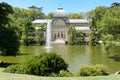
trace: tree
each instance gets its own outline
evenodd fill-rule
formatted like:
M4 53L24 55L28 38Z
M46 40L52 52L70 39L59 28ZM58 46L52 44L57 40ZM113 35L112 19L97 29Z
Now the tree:
M47 19L52 19L54 14L55 13L50 13L47 15Z
M111 4L110 8L119 7L120 7L120 3L116 2L115 2Z
M8 15L13 13L13 9L12 8L9 4L3 2L1 3L0 4L0 27L5 27L6 24L9 24L10 19Z
M11 26L10 24L11 20L9 15L13 13L13 11L12 7L8 4L3 2L4 3L0 3L0 50L2 53L2 55L7 55L5 56L10 55L16 55L16 54L19 49L19 38L17 34L16 35L15 27Z
M34 40L35 42L34 37L34 33L35 29L32 25L32 24L31 20L27 19L25 19L21 22L23 22L22 25L23 23L22 28L22 36L23 44L27 46L31 44L34 44Z
M89 20L91 20L94 15L94 10L92 10L87 12L86 13L86 18Z
M37 7L33 5L34 6L30 6L29 9L37 10L42 11L43 7Z
M98 25L99 32L103 35L109 34L112 35L114 40L118 40L116 39L120 37L118 37L120 33L120 8L119 7L115 7L113 8L108 10L104 15L101 21L100 20L100 25Z
M41 19L45 18L45 14L42 12L40 11L42 10L36 9L29 9L29 10L16 7L13 7L14 12L15 13L11 16L18 20L20 19L24 19L28 18L32 21L36 19Z
M43 24L36 25L40 28L37 30L36 38L37 36L37 43L41 45L45 43L45 39L44 35L46 30L46 28L44 24Z
M68 43L72 45L74 45L76 40L76 36L75 38L76 33L75 26L71 25L70 27L69 25L68 33L69 37L68 35Z
M108 8L104 6L99 6L101 7L95 7L97 8L93 11L92 12L93 14L91 18L90 25L90 29L93 30L97 30L98 28L99 23L102 19L104 15L108 9Z
M11 23L12 25L16 27L16 29L21 40L20 40L22 45L35 45L36 44L35 33L35 29L32 25L32 21L35 19L42 18L40 19L45 18L45 14L40 11L41 10L36 9L32 9L32 8L29 10L19 8L15 7L12 9L14 10L14 14L12 15L11 16L11 17L14 22L15 23Z
M19 44L20 46L19 42L19 38L14 29L15 28L1 28L0 31L0 51L2 51L2 55L8 56L9 55L16 55L17 53L18 50L19 52Z
M114 53L109 54L110 57L116 60L119 60L120 62L120 7L111 7L113 8L109 8L104 15L99 23L98 28L98 30L101 35L102 40L104 41L105 47L107 52L109 53L112 48L113 52Z
M29 13L31 19L33 20L37 19L41 19L45 18L45 14L41 12L43 8L44 7L40 7L32 6L28 8L31 10L30 11L30 15Z
M70 13L69 15L68 13L68 18L71 19L83 19L83 16L81 14L75 13Z
M98 7L94 10L92 10L92 14L93 12L91 19L89 23L91 31L93 31L91 33L91 37L90 35L91 39L90 40L91 44L95 46L95 45L99 44L98 40L99 41L101 36L98 30L98 25L100 25L100 21L101 21L104 15L108 9L108 8L104 6L99 6L101 7ZM91 13L90 12L90 14L91 14Z
M75 43L82 44L86 43L85 39L86 35L86 33L84 33L81 31L76 31L76 35L74 36L76 36L76 40L77 42Z

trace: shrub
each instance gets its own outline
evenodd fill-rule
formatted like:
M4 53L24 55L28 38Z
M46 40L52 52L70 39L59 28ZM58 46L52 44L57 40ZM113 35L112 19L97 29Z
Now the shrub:
M58 55L54 53L44 53L39 56L34 57L32 60L27 63L26 73L30 74L39 75L43 75L41 76L45 75L49 75L51 73L59 73L60 70L67 70L68 65L67 65L63 59Z
M26 74L26 65L18 64L14 64L16 65L11 65L6 68L5 69L3 72L13 73Z
M22 64L24 65L18 65L18 66L15 73L23 74L27 74L26 71L26 67L27 69L26 65Z
M70 72L66 70L60 70L60 72L58 73L51 73L47 76L54 77L73 77L74 75Z
M66 70L61 70L59 73L60 77L70 77L74 76L72 73Z
M116 41L117 42L113 41L110 41L105 43L105 48L108 54L108 56L116 61L120 61L120 42Z
M16 65L11 65L7 67L4 71L5 72L12 73L16 73L16 72L21 65L19 64L14 64Z
M104 75L108 75L108 70L106 66L102 65L96 65L92 66L82 66L79 71L78 73L77 71L77 76L93 76Z
M39 56L36 56L31 60L23 65L18 64L14 65L12 65L8 67L4 70L4 72L17 73L23 73L37 75L46 76L52 74L52 73L57 74L58 74L60 70L67 70L68 66L68 64L66 64L64 60L58 55L54 53L44 53Z

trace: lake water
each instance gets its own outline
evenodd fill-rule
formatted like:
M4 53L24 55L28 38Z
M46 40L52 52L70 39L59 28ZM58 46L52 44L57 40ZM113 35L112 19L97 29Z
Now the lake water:
M102 46L96 46L80 45L82 46L78 45L74 45L72 46L66 45L62 45L58 44L56 45L52 45L52 47L50 51L52 52L56 52L57 54L61 55L64 60L69 64L69 68L68 68L71 72L75 72L78 71L81 65L88 65L103 64L107 66L108 66L110 73L115 73L116 71L120 71L120 62L118 61L116 61L110 58L109 59L106 50L105 52L104 46L100 45ZM46 52L46 48L45 50L44 46L21 46L20 49L20 53L21 51L22 55L15 56L11 56L3 57L5 56L0 56L0 61L2 61L12 63L23 63L30 60L33 56L36 56L44 52Z

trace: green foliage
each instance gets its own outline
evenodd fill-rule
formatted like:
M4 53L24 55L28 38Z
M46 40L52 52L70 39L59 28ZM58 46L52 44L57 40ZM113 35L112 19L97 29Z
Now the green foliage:
M120 3L116 2L115 2L111 4L110 8L119 7L120 7Z
M100 33L104 35L105 33L105 35L108 34L113 35L116 40L117 37L120 33L120 11L119 13L120 8L118 7L114 7L116 8L109 9L104 15L102 19L98 28L99 28L99 32L102 32Z
M25 69L26 69L26 65L22 64L14 64L16 65L11 65L6 68L5 68L3 72L13 73L26 74Z
M86 14L86 18L89 20L92 19L93 15L94 16L93 12L94 14L94 10L90 10L92 11L88 11Z
M28 74L41 75L47 75L51 73L59 73L60 70L67 70L68 65L67 65L63 59L58 55L54 53L43 53L42 55L34 57L32 60L27 63L27 72Z
M68 16L69 19L83 19L83 18L82 14L74 13L69 13Z
M22 31L21 40L23 40L23 43L21 43L27 46L32 42L29 42L33 39L34 42L34 32L35 30L33 26L32 27L32 22L28 19L24 19L22 25Z
M92 66L82 66L79 71L78 73L77 71L77 76L95 76L104 75L108 75L108 68L106 66L102 65L96 65Z
M58 74L60 70L67 70L68 66L68 64L66 64L64 60L58 55L55 53L44 53L39 56L36 56L31 60L23 65L14 65L10 66L5 69L5 72L18 73L32 74L35 75L47 76L53 73L56 74Z
M91 17L91 19L89 23L90 28L92 32L91 32L91 36L90 37L91 38L90 41L92 45L97 45L98 44L98 42L100 40L101 35L99 31L99 28L98 28L100 24L100 22L102 19L107 10L109 9L106 7L105 6L96 7L96 9L91 11L91 12L89 12L91 14L90 18ZM96 33L98 33L96 34ZM92 13L92 14L91 13Z
M19 38L15 30L15 27L11 26L10 24L11 20L9 16L9 15L13 13L13 11L12 7L8 4L3 2L4 3L0 3L0 51L2 51L2 55L15 55L19 49Z
M102 18L106 12L108 8L104 6L99 6L101 7L96 7L95 10L90 11L92 12L88 12L92 15L91 18L90 23L89 23L91 31L92 30L97 30L98 28L99 21L103 20L102 19Z
M3 72L13 73L17 73L16 72L20 66L20 64L15 64L17 65L11 65L4 70Z
M86 43L85 38L86 37L86 33L84 33L80 31L78 31L76 30L74 25L71 25L68 30L68 42L70 45L81 44L85 44Z
M44 24L39 24L36 26L40 29L36 29L36 40L37 44L43 45L44 43L45 45L45 39L44 34L45 36L46 26L45 28Z
M120 61L120 42L110 41L108 42L106 42L105 45L106 50L110 58L114 59L116 61Z
M54 13L50 13L47 15L47 19L53 19Z
M90 35L90 45L91 43L94 47L95 46L99 44L100 37L100 34L96 31L92 31Z
M70 72L65 70L61 70L59 73L60 77L73 77L74 76L73 73Z
M75 26L71 25L68 30L68 34L69 36L68 40L69 44L74 45L75 43L75 32L76 34Z
M11 25L16 27L16 31L19 36L21 40L21 44L24 45L36 45L31 43L33 42L30 42L33 40L34 42L35 38L35 29L32 25L32 21L39 18L41 19L45 18L45 14L40 11L42 10L36 9L37 10L33 9L27 10L28 9L23 9L15 7L13 7L14 12L13 15L10 15L10 19L11 18L13 22L9 24L11 24Z
M58 73L52 73L47 76L54 77L73 77L74 75L70 72L66 70L60 70L60 72Z
M76 44L85 44L86 43L85 39L86 35L86 33L84 33L81 31L76 31L76 36L75 34L76 38Z
M29 10L16 7L14 7L13 10L14 10L14 14L12 16L16 19L23 19L28 18L32 21L39 18L40 19L41 19L45 18L45 14L41 12L41 11L36 9L35 11L35 9L31 9Z
M0 4L0 27L5 27L6 24L9 24L10 21L9 14L12 14L13 13L13 9L12 8L9 4L3 2L1 3Z
M116 42L118 44L120 42L120 4L119 3L112 3L111 6L108 9L107 7L98 7L95 10L91 11L91 13L89 12L89 14L91 14L92 16L90 16L91 17L91 21L90 21L90 28L93 31L91 32L91 36L90 36L91 39L90 40L91 40L92 45L96 45L98 43L99 40L103 40L104 43L105 43L105 47L107 52L108 51L108 54L111 51L111 49L114 49L115 51L112 51L113 53L112 54L109 54L109 56L112 55L112 58L115 58L116 59L119 60L120 57L119 57L120 53L119 53L120 52L118 48L120 47L118 45L116 45ZM93 13L92 15L91 13ZM96 32L98 33L96 34ZM114 48L116 48L115 50ZM116 50L117 48L118 50ZM115 43L115 44L114 44Z
M32 37L25 38L25 37L21 40L21 44L24 45L28 46L29 45L36 45L36 40Z
M2 55L7 55L5 56L12 55L16 55L17 53L18 50L19 52L19 47L20 43L19 42L19 38L16 33L14 29L15 28L1 28L0 31L0 50L2 51Z
M107 52L111 54L108 54L110 57L118 61L120 61L120 48L119 50L120 44L119 45L120 41L120 7L113 7L109 9L108 9L106 13L104 15L101 21L100 22L99 26L98 27L100 33L101 33L103 41L104 39L105 47Z

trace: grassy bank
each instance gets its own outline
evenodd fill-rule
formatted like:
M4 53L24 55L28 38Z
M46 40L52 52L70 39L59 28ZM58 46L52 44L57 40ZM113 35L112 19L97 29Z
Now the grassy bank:
M116 75L102 76L97 76L83 77L43 77L31 75L19 74L5 73L4 73L1 71L5 68L0 68L0 80L120 80L120 75Z

